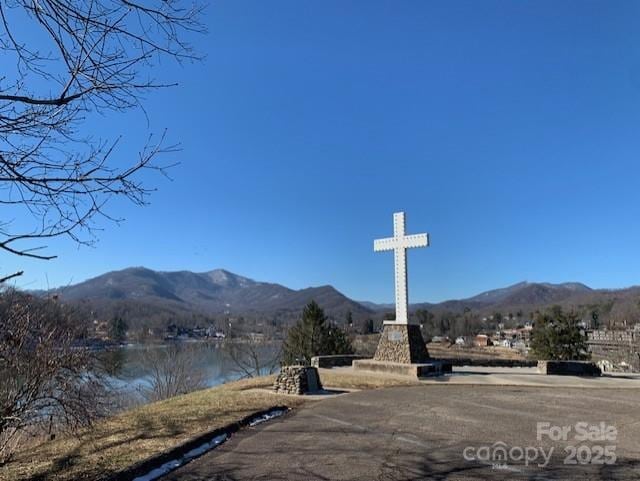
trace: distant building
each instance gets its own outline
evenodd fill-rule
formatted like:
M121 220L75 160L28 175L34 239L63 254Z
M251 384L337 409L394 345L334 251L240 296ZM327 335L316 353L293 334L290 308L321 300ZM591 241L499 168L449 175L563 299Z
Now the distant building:
M480 335L475 336L473 343L475 347L483 347L492 346L493 344L491 340L488 335L482 334L478 334Z
M93 320L94 328L94 337L101 339L107 339L108 337L109 323L106 321Z
M151 337L162 337L163 333L163 329L159 328L148 328L147 331L147 335Z
M204 337L207 335L207 331L206 328L198 326L197 325L194 329L193 327L192 333L193 337Z
M259 333L251 332L248 335L249 339L254 342L263 342L266 338L266 337L263 333Z
M438 343L449 344L451 341L449 337L447 336L434 336L431 338L431 342L434 343Z
M207 328L206 333L207 337L224 339L226 337L223 331L219 330L218 331L215 327L211 326L212 327Z

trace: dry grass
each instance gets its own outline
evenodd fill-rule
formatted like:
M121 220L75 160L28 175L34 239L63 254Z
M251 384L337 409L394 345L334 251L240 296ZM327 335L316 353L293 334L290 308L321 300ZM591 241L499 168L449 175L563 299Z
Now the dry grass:
M498 359L521 360L525 359L522 354L515 350L499 346L478 347L451 345L439 343L428 343L427 346L429 353L432 357L444 359L469 358L472 359ZM371 334L369 335L357 335L353 341L353 346L357 353L366 356L373 357L380 338L380 334Z
M198 435L235 422L254 412L262 410L274 405L286 405L294 409L305 402L304 397L282 396L264 390L273 384L274 376L267 376L227 384L139 407L105 420L78 436L68 436L33 446L20 452L12 462L0 468L0 481L81 481L98 480L144 459L182 443ZM372 389L420 384L417 380L405 378L355 372L348 369L320 369L321 380L326 387L349 389Z
M271 376L236 382L146 405L105 420L79 436L71 436L40 444L19 453L15 460L0 469L0 479L8 481L29 480L75 481L99 479L162 451L177 445L199 434L219 428L241 419L254 412L276 405L298 406L304 401L298 398L278 395L253 388L272 386L274 377Z
M452 345L446 345L438 343L429 343L427 347L431 356L436 358L445 359L465 358L482 360L485 359L525 360L525 358L521 353L515 350L499 346L477 347L471 347Z

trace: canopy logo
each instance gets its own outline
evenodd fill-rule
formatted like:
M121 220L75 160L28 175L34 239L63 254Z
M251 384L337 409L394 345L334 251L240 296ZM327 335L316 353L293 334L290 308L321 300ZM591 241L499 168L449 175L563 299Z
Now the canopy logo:
M529 465L534 463L540 467L544 467L548 465L553 454L554 448L550 447L547 451L542 447L533 447L535 446L521 447L517 446L509 448L507 444L501 441L499 441L490 446L481 446L477 448L470 446L466 447L463 451L463 456L466 461L478 461L483 463L490 464L497 469L506 467L509 463Z
M556 443L561 442L572 442L563 448L564 457L562 462L567 465L578 464L590 464L595 465L614 464L617 460L615 443L618 432L614 426L601 422L597 424L590 424L586 422L579 422L573 425L557 426L547 422L538 422L536 428L536 438L538 442L549 441ZM509 447L505 442L499 441L492 444L478 447L468 446L463 450L463 456L466 461L473 461L489 464L495 469L508 469L509 464L513 464L529 466L533 465L543 468L549 465L558 446L517 446Z

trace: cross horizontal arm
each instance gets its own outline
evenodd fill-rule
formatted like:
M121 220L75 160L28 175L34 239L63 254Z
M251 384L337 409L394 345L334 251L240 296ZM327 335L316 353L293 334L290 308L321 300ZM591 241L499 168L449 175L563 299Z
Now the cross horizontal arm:
M385 238L383 239L374 240L374 252L387 251L395 250L394 249L399 246L398 239L394 238Z
M417 234L405 236L400 239L400 246L407 248L422 247L426 247L429 245L429 241L428 234Z
M429 241L428 234L416 234L402 237L399 238L395 237L374 240L374 251L376 252L393 250L397 248L404 248L425 247L429 245Z

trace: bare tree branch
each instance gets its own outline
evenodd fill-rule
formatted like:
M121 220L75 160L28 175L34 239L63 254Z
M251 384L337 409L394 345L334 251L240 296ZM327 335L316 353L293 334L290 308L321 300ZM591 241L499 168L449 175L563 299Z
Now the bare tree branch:
M203 368L203 362L197 350L190 346L185 346L178 344L171 344L165 348L150 350L145 359L144 363L150 373L150 385L141 389L141 393L148 401L157 401L198 390L206 387L206 374Z
M19 271L1 278L0 279L0 284L2 284L9 280L13 278L18 277L24 274L24 271Z
M165 133L147 138L135 159L116 159L119 138L105 139L88 135L87 123L93 115L141 108L142 96L151 90L175 85L169 82L160 82L149 75L156 63L165 56L180 62L200 59L187 42L191 34L205 32L200 20L202 7L197 0L191 5L188 0L150 0L143 2L124 0L9 0L0 2L0 53L6 66L13 57L15 68L7 68L0 78L0 204L5 206L5 219L0 225L0 249L12 254L39 259L51 259L56 256L40 250L45 246L28 247L39 240L65 236L81 244L93 244L98 218L120 222L104 209L113 197L123 197L138 205L145 205L153 189L143 184L141 172L150 170L164 174L168 166L157 163L159 155L176 151L178 146L166 144ZM42 31L44 42L33 40L30 29ZM17 224L11 218L32 219L31 225Z
M252 336L250 333L231 333L225 340L223 346L223 351L226 356L231 362L234 370L243 378L250 378L275 373L280 364L280 360L282 355L282 346L271 343L261 337Z
M67 311L54 301L37 300L13 290L0 292L0 465L8 460L16 446L15 439L22 434L53 433L55 429L76 429L109 412L110 402L106 383L93 367L94 361L90 351L75 344L79 332L76 328L77 320L72 321Z

